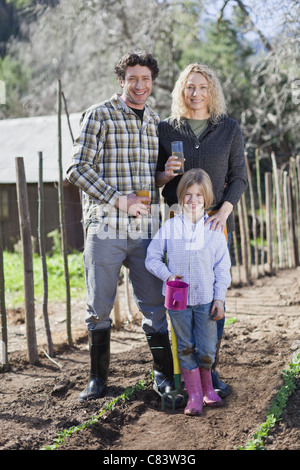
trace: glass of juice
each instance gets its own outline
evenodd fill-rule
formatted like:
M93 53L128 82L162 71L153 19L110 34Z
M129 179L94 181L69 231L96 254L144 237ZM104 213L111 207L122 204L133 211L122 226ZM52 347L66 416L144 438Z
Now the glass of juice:
M178 160L177 161L181 163L181 165L179 169L175 170L173 170L175 174L183 174L184 172L184 161L183 142L181 141L174 141L171 143L172 151L172 156L177 156L178 158Z
M142 184L140 190L139 188L137 196L142 196L149 197L150 191L150 185L148 184ZM149 205L151 203L148 201L142 201L145 205Z

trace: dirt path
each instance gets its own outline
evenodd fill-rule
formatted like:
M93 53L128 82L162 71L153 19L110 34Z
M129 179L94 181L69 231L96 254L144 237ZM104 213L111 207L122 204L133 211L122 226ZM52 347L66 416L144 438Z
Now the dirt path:
M203 450L235 450L246 444L264 421L272 399L283 384L281 374L296 353L300 350L299 308L300 302L300 269L280 271L276 276L258 279L251 287L230 288L226 301L228 318L236 318L236 322L226 327L222 346L220 372L223 379L230 385L231 393L225 400L225 406L220 409L204 408L202 417L185 417L182 409L162 411L160 401L150 386L145 390L136 393L134 400L119 405L102 416L98 423L73 435L59 448L63 450L108 450L112 452L130 450L190 451ZM89 367L85 328L83 324L84 302L76 302L72 308L74 348L70 349L59 345L65 338L64 305L51 306L50 319L54 342L57 348L56 365L42 354L40 364L32 367L26 360L26 346L21 312L9 316L10 372L0 373L0 450L37 450L47 445L51 445L59 430L67 429L87 421L113 399L123 393L125 387L131 387L141 380L150 380L151 358L145 337L137 323L130 323L121 330L113 332L111 364L107 397L83 405L77 401L78 394L85 385ZM300 450L299 388L292 395L280 423L269 436L266 445L267 450ZM43 320L38 312L37 317L37 329L39 344L43 344Z

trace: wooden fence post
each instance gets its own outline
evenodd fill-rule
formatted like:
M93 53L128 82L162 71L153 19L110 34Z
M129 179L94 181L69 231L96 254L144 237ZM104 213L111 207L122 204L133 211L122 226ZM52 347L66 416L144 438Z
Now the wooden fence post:
M125 295L127 310L127 319L131 322L133 318L131 304L131 300L129 278L129 272L128 268L124 267L124 275L125 291Z
M24 283L25 307L28 358L30 363L36 363L38 360L35 323L34 298L33 264L32 253L31 231L27 189L23 157L16 157L16 181L20 228L22 245L23 259Z
M291 158L290 161L290 177L291 181L290 190L290 194L292 217L292 234L294 246L295 260L295 265L299 267L299 251L300 245L299 247L300 229L300 222L299 217L300 219L299 196L299 189L297 182L297 176L296 163L295 159Z
M295 214L293 208L294 207L292 190L291 177L289 174L287 177L287 188L288 222L288 235L290 242L290 251L291 263L291 267L295 268L297 264L297 252L296 243L297 243L295 231Z
M39 162L39 171L38 194L39 198L38 231L39 246L40 256L42 264L43 280L43 314L46 333L48 346L48 352L50 357L54 357L54 353L50 327L48 312L48 282L47 269L45 249L44 232L44 203L43 180L43 156L42 152L38 152Z
M116 294L113 306L112 316L113 320L113 324L114 326L117 330L121 328L122 324L122 321L120 311L120 304L119 293L119 289L117 288Z
M257 149L255 153L256 161L256 174L257 182L258 200L259 204L260 220L260 233L261 241L260 239L261 249L261 264L262 274L264 274L264 221L263 208L262 201L261 186L260 173L259 152Z
M288 266L290 269L293 265L292 260L292 250L290 234L290 219L289 215L288 194L288 175L287 171L283 171L283 194L284 204L285 232L286 240L287 260Z
M297 176L297 158L299 161L299 157L298 157L290 159L291 177L292 201L293 218L294 228L295 244L296 264L298 267L299 263L300 238L300 200L299 196L300 188L299 179Z
M5 303L5 289L4 270L3 251L2 236L1 221L0 223L0 307L1 329L1 338L0 345L1 349L0 354L0 366L2 365L3 369L8 368L8 344L7 323L7 319Z
M250 199L251 212L252 220L252 228L254 243L254 253L255 275L257 279L259 277L258 260L258 255L257 234L257 223L255 209L254 195L252 181L251 172L249 166L247 155L246 156L246 165L248 180Z
M300 256L299 254L300 250L300 155L297 155L295 159L295 163L294 168L295 166L294 184L296 189L295 194L295 199L296 221L296 225L297 229L296 231L296 235L298 242L298 259Z
M237 205L238 209L238 213L240 230L241 242L242 263L244 274L246 284L247 282L248 284L250 280L249 275L248 256L248 252L246 238L245 218L244 207L242 200L244 196L244 193Z
M62 161L62 149L61 116L61 83L58 79L58 88L57 92L58 104L58 155L59 177L58 191L59 205L60 227L63 260L64 266L65 283L66 291L66 313L67 335L69 347L73 345L71 330L71 297L70 293L69 272L68 266L67 247L67 241L65 225L65 216L64 212L65 208L64 204L63 183L63 179L62 172L63 174Z
M268 271L271 275L274 271L273 266L273 261L272 238L272 176L270 172L265 172L265 199L266 211L265 209L266 217L266 228L267 250L267 261Z
M239 252L237 240L236 232L235 229L232 233L233 238L233 242L234 248L235 258L237 270L237 277L238 279L237 284L240 285L241 283L241 273L239 256Z
M251 275L252 269L252 253L250 239L249 227L248 218L248 212L246 203L246 199L245 194L244 196L241 200L241 202L243 206L243 210L245 227L245 238L246 248L248 253L247 255L247 259L249 275Z
M277 164L274 152L272 152L271 155L273 170L274 180L275 184L276 198L276 224L277 232L278 254L278 260L279 268L283 268L283 262L282 241L281 218L281 198L279 182Z

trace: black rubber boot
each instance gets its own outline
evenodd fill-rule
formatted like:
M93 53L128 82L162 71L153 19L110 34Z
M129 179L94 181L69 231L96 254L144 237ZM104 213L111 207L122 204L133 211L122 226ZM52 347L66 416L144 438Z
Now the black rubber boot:
M147 339L153 358L153 365L154 381L153 388L160 396L164 395L164 401L167 406L177 408L183 405L183 398L180 394L175 400L175 407L173 401L172 396L168 396L167 394L175 391L174 382L173 359L168 333L163 334L155 333L155 334L146 334Z
M88 383L86 387L78 396L79 401L84 401L99 398L103 396L106 388L109 367L110 359L110 328L103 330L96 330L88 331L90 358L90 375Z
M219 378L219 373L215 370L219 363L219 356L220 352L221 338L220 338L217 343L216 352L216 358L211 370L212 380L213 387L217 394L222 398L226 397L230 394L230 390L228 386Z

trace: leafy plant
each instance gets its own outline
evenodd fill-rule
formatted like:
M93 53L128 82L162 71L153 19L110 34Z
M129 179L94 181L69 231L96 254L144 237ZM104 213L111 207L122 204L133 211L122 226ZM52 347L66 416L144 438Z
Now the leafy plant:
M236 317L232 317L230 318L226 318L225 321L225 327L230 325L236 322L237 322L237 318Z
M253 438L243 447L239 447L239 450L265 450L264 440L268 435L269 432L281 418L281 414L286 406L289 397L296 387L295 382L295 378L300 374L300 354L298 354L294 360L294 362L289 364L289 370L283 369L283 375L284 385L280 389L276 395L267 414L266 421L260 425L258 431L254 433Z
M121 402L130 400L134 395L136 391L143 390L148 386L143 379L134 386L135 387L130 388L126 388L123 394L119 396L114 399L101 410L98 415L91 417L88 421L81 424L77 426L73 426L57 433L57 436L54 440L54 444L46 446L40 450L54 450L56 449L65 442L65 439L71 436L75 433L85 429L97 423L104 413L108 412L114 409L115 406Z

